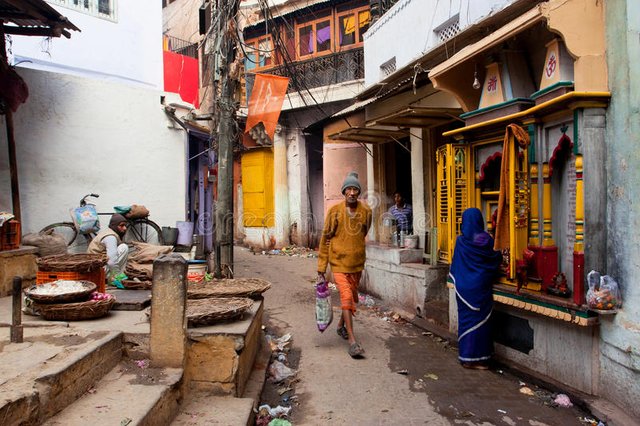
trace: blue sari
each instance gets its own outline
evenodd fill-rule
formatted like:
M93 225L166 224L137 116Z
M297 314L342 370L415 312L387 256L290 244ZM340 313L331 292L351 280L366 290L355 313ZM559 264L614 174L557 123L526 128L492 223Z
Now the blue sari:
M493 302L492 291L493 281L497 278L502 258L501 253L493 250L493 238L484 231L484 222L481 212L476 208L471 208L464 211L462 217L462 234L457 239L449 275L455 286L458 311L458 334L459 360L464 363L487 361L493 353L493 344L489 320L491 315Z

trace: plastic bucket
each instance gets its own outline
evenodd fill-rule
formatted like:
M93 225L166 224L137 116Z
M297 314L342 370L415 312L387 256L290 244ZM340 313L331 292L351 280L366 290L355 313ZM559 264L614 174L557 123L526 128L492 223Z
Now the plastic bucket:
M193 222L177 221L176 226L178 230L177 244L179 245L188 246L192 245L193 239L193 234L194 226Z
M178 230L177 228L167 227L162 227L162 234L163 240L165 245L175 245L177 241L178 237Z
M205 274L207 269L207 265L205 261L188 261L188 267L187 280L189 284L198 284L203 282L205 278Z

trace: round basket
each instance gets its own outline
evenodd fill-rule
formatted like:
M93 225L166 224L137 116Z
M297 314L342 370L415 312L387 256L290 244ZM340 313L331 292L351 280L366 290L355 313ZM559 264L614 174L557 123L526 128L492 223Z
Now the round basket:
M56 271L79 272L90 272L107 264L107 255L102 253L100 254L80 253L78 254L67 254L47 256L37 259L38 269L41 271Z
M38 285L34 285L25 290L24 294L38 304L54 304L59 303L84 301L90 297L91 293L97 289L97 285L90 281L72 281L60 280ZM78 283L81 290L71 291L65 291L62 283L71 282ZM56 289L60 290L56 294Z
M208 299L187 300L186 314L189 326L193 327L210 325L215 323L240 317L245 311L253 305L253 301L248 298L212 298Z
M51 304L37 304L33 307L39 312L41 316L47 320L70 321L75 321L99 318L105 316L115 303L115 297L112 296L110 299L96 300L91 300L83 302L73 303Z
M259 296L271 287L271 283L265 280L257 278L236 278L232 279L226 279L214 280L200 284L189 285L187 289L187 299L199 299L217 297L247 297L254 298Z

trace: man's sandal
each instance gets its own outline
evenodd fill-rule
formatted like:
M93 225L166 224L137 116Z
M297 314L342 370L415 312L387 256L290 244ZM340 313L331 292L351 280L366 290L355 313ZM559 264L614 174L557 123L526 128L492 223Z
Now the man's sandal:
M359 343L355 342L356 343L351 344L348 351L349 355L353 358L362 358L365 352L365 350L361 347Z
M348 340L348 333L345 326L344 326L337 328L337 334L341 337L346 340Z

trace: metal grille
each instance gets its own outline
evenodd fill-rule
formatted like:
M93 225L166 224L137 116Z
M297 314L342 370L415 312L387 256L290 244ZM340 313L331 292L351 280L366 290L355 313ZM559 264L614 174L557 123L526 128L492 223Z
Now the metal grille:
M291 82L287 92L293 92L336 84L364 78L364 55L363 48L357 48L334 54L327 55L304 61L292 63L287 66L280 66L269 69L261 69L260 72L276 75L291 77ZM254 83L255 75L251 73L246 73L246 98L250 99L250 93Z
M169 51L179 54L197 59L198 57L198 44L194 43L174 37L170 36L165 36L167 43L167 47Z
M380 67L381 72L383 78L390 75L391 74L396 71L396 60L395 55L394 57L387 61L383 63Z
M443 42L452 38L460 32L459 22L456 18L456 20L452 22L446 26L436 31L440 42Z

